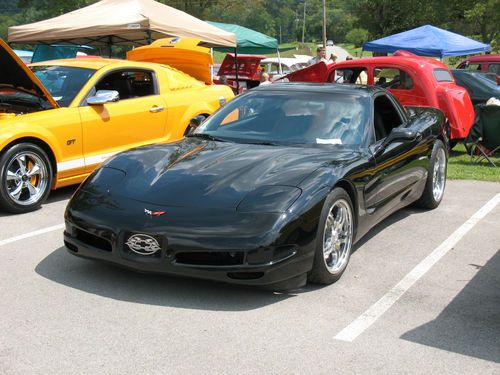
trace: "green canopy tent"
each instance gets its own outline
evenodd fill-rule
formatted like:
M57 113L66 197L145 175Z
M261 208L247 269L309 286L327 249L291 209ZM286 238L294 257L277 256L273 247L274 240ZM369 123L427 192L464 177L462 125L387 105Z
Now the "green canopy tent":
M277 39L248 28L238 25L207 21L208 23L225 31L232 33L236 35L237 53L246 54L258 54L273 53L278 50L278 44ZM222 47L214 49L217 51L224 52L234 52L234 48L227 48Z

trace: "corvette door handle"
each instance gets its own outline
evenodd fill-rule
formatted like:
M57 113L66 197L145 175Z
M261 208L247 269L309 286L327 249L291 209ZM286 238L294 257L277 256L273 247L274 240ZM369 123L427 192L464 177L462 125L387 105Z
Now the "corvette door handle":
M149 110L151 113L155 113L160 112L164 110L164 107L162 106L154 106L149 109Z

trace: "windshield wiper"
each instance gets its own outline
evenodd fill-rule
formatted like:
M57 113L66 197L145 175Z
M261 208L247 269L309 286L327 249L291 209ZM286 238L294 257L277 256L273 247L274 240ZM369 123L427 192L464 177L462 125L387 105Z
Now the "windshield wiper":
M213 136L213 135L206 133L190 133L192 134L188 134L187 137L195 137L208 140L224 142L227 142L227 140Z

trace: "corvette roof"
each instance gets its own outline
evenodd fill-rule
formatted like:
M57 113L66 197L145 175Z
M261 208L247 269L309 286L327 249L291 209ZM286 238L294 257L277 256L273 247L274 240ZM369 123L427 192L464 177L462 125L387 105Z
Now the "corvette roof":
M372 96L375 92L386 91L376 86L352 85L343 84L325 83L290 82L281 82L268 85L258 86L250 91L296 91L317 92L330 93L353 94L365 96Z

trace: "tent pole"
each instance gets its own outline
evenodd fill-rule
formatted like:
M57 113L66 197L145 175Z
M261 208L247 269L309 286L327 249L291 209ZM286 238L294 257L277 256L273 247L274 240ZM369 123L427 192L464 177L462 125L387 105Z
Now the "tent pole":
M239 93L239 74L238 76L239 66L238 61L237 48L234 48L234 51L236 72L235 79L236 77L236 82L237 96Z
M283 73L282 65L281 60L279 49L278 47L277 49L278 60L279 68L279 74L282 75Z
M113 57L112 56L112 37L110 36L108 36L108 41L107 45L108 43L109 54L109 58Z
M152 38L151 31L149 28L147 31L147 41L148 45L152 43Z
M213 56L213 48L210 48L210 54L212 59L212 63L210 67L211 77L212 81L213 81L214 75L214 66L213 61L214 63Z

